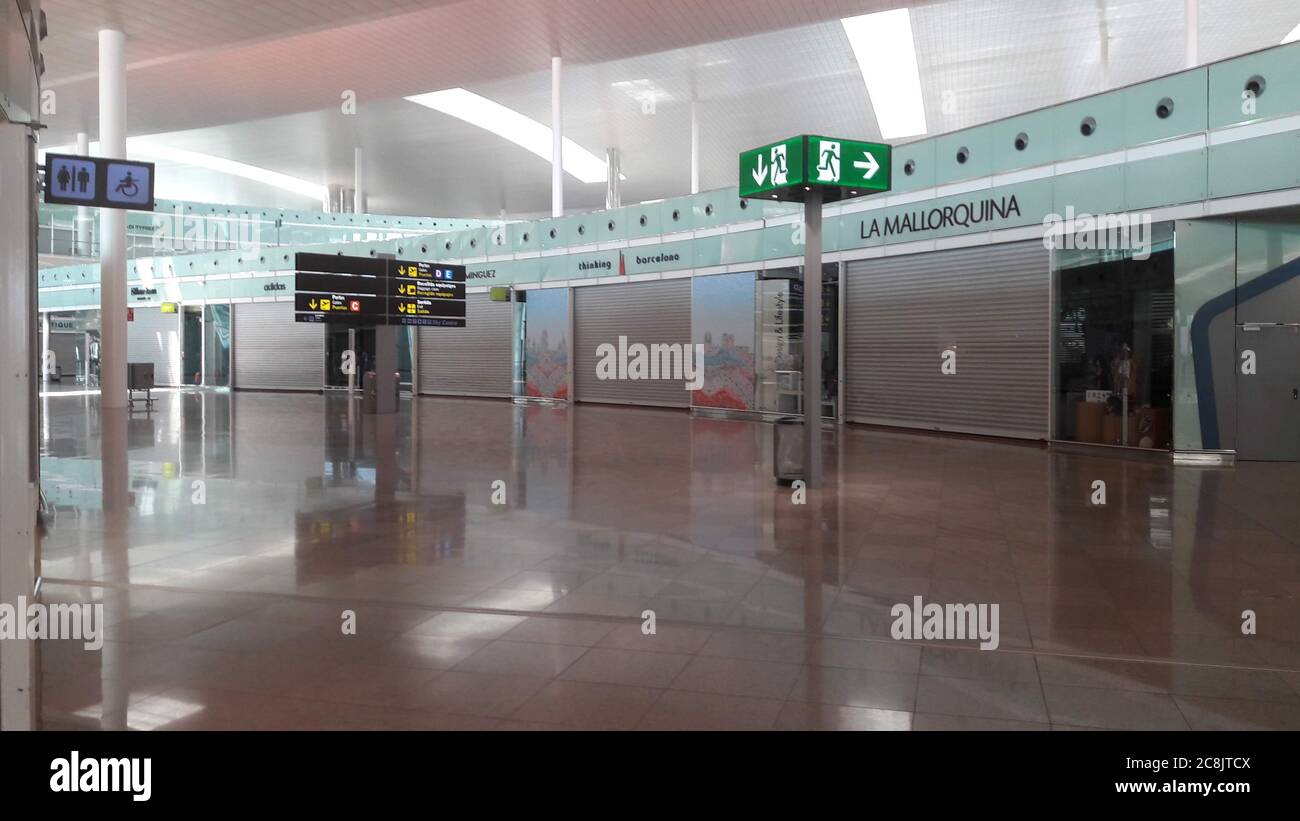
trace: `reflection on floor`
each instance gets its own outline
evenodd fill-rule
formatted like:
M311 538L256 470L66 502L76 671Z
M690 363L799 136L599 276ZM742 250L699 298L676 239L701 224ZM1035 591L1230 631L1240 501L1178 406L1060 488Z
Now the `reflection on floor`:
M686 413L590 405L557 409L490 401L423 398L391 418L365 417L341 396L191 392L163 393L153 414L101 414L96 397L47 396L42 485L58 510L42 549L46 600L103 603L109 641L96 653L71 640L43 642L43 710L47 727L178 728L1300 728L1300 465L1244 464L1232 469L1176 468L1159 461L847 427L825 433L827 487L799 506L771 480L769 425L690 418ZM1000 647L986 652L965 641L894 641L891 607L919 595L927 602L999 604ZM1258 634L1242 635L1242 611L1255 611ZM1106 505L1089 503L1096 480L1107 483ZM643 634L644 611L655 611L656 633ZM345 610L355 614L356 635L344 635Z

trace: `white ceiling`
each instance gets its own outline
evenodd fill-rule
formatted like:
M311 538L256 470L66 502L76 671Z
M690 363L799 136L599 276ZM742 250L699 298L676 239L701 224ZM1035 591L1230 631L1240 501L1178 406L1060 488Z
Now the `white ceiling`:
M1183 0L952 0L922 4L847 0L229 0L45 0L51 34L46 42L47 84L59 96L43 144L69 144L78 130L96 131L96 30L104 24L123 26L128 36L128 122L131 135L155 134L168 145L232 159L320 183L352 181L353 146L363 147L370 211L465 216L549 214L550 165L521 148L453 118L401 100L401 96L461 85L543 122L550 117L549 58L556 48L565 56L565 135L597 154L614 145L622 154L624 202L683 194L689 190L690 99L699 99L703 189L733 185L737 151L794 133L818 131L872 138L880 133L839 17L909 4L930 134L948 131L1179 70L1183 60ZM1200 0L1200 60L1207 62L1278 43L1300 20L1297 0ZM301 196L210 172L159 163L159 196L310 208ZM566 204L573 211L602 207L605 188L566 178ZM348 117L338 106L344 89L357 92L358 112ZM654 113L643 113L641 98L655 95ZM1100 57L1103 30L1109 47L1105 72Z

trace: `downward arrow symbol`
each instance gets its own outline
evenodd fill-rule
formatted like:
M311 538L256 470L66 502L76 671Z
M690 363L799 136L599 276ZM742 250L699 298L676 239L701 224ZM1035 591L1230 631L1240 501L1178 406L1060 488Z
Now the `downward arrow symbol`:
M310 308L315 309L317 305L317 303L315 299L314 298L309 300L309 304L308 302Z
M758 159L757 168L750 173L758 186L762 186L767 175L767 169L764 162L763 155L759 154Z

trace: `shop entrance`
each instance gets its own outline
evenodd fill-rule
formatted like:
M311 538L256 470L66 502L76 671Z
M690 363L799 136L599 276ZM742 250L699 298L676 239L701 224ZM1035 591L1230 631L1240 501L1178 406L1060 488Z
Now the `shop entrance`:
M1242 355L1251 354L1254 374L1243 374L1244 363L1237 371L1238 423L1237 458L1250 461L1300 461L1300 324L1241 325L1237 329L1237 350Z
M203 385L203 326L201 306L184 306L182 316L181 382L185 385Z
M375 332L373 328L358 328L327 326L325 351L326 359L325 387L333 389L347 389L349 382L348 375L344 369L345 352L353 352L352 360L355 376L353 384L359 389L364 387L365 374L374 367L375 357Z

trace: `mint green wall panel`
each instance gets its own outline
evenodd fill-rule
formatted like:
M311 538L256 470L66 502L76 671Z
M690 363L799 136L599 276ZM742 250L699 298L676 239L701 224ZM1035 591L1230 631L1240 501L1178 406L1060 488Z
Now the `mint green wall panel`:
M617 241L627 239L628 233L628 223L629 217L626 208L621 208L610 211L599 212L596 229L597 239L601 242Z
M843 221L842 217L838 216L832 217L824 217L822 229L822 244L823 252L827 253L840 250L840 241L841 225Z
M661 234L659 204L628 206L627 227L627 234L629 238L637 238Z
M894 192L906 192L935 186L936 176L936 140L928 139L895 147L892 151L891 185ZM913 161L915 165L913 173L909 175L904 172L908 161Z
M1204 131L1208 121L1208 70L1201 68L1134 86L1124 90L1126 142L1130 147ZM1161 119L1157 114L1157 106L1165 97L1173 101L1172 111L1167 118Z
M1047 164L1055 160L1054 125L1050 111L1038 111L992 124L992 173L1000 173ZM1016 150L1015 139L1022 132L1029 138L1025 150Z
M692 240L659 245L630 248L623 251L627 275L644 273L685 270L693 267L692 252Z
M537 251L540 247L538 223L530 221L529 222L515 223L509 225L508 230L510 238L510 247L513 253Z
M666 234L680 231L691 230L695 227L691 197L679 198L669 198L659 205L661 231Z
M1126 101L1122 90L1104 94L1065 104L1052 109L1054 137L1058 159L1068 159L1105 153L1118 150L1125 146L1125 121ZM1090 136L1084 136L1081 131L1081 124L1086 117L1092 117L1096 123L1096 128Z
M513 261L501 260L474 264L467 267L467 287L513 284L516 280L518 263Z
M598 213L592 212L567 217L564 221L565 239L565 245L574 246L591 244L599 241L599 234L596 229L605 222Z
M986 125L941 136L936 139L935 182L940 185L950 182L984 176L992 172L993 162L992 129ZM957 157L959 151L963 146L970 152L965 163L959 163Z
M757 261L763 259L763 240L764 230L753 230L737 233L723 235L722 264L730 264Z
M43 269L38 272L38 287L65 285L80 283L99 282L99 264L84 264L78 265Z
M805 248L802 240L804 236L804 229L801 223L772 226L761 229L762 239L762 258L771 259L796 256L802 257L805 252Z
M1131 162L1125 166L1124 183L1124 198L1128 210L1148 209L1173 204L1197 202L1206 199L1208 188L1206 171L1207 149Z
M564 219L552 219L540 220L537 224L540 247L543 251L563 247L566 243Z
M711 225L723 225L750 219L749 203L742 209L737 187L730 187L700 195L707 196L706 203L714 206L714 220Z
M487 229L475 229L457 232L458 240L457 255L461 258L481 256L488 253Z
M1300 112L1300 42L1226 61L1209 66L1209 122L1211 129L1292 114ZM1248 80L1255 75L1263 76L1265 84L1264 92L1253 100L1254 112L1243 111L1243 91Z
M1300 130L1211 146L1209 150L1209 193L1212 198L1281 189L1300 186Z
M840 231L842 248L861 247L936 239L941 237L1041 224L1044 215L1053 210L1053 187L1051 179L1042 179L843 216ZM979 216L987 209L988 218L973 223L966 215L972 212Z
M724 234L695 239L691 243L694 267L699 268L717 266L723 264L723 246Z
M501 254L509 252L510 245L509 231L505 225L486 229L487 239L487 254Z
M510 272L513 283L535 283L541 281L542 269L540 258L531 258L524 260L517 260L511 265Z
M434 236L431 251L434 261L449 261L459 259L460 257L454 232L449 232Z
M749 200L751 207L744 212L748 215L741 219L770 219L802 213L802 203L756 199ZM756 204L760 206L757 210L751 206Z
M542 280L547 281L613 276L619 273L619 251L609 251L562 255L541 258Z
M734 220L731 211L727 206L734 199L726 194L730 193L726 189L715 191L701 193L692 197L692 216L693 226L698 229L718 226Z
M1067 207L1073 206L1076 213L1088 213L1093 214L1121 212L1126 210L1124 201L1125 183L1123 166L1111 166L1057 176L1054 181L1053 211L1059 215L1065 215Z
M886 213L887 208L842 215L835 224L838 235L837 245L839 250L848 250L875 246L882 243L881 236L867 236L872 219Z

